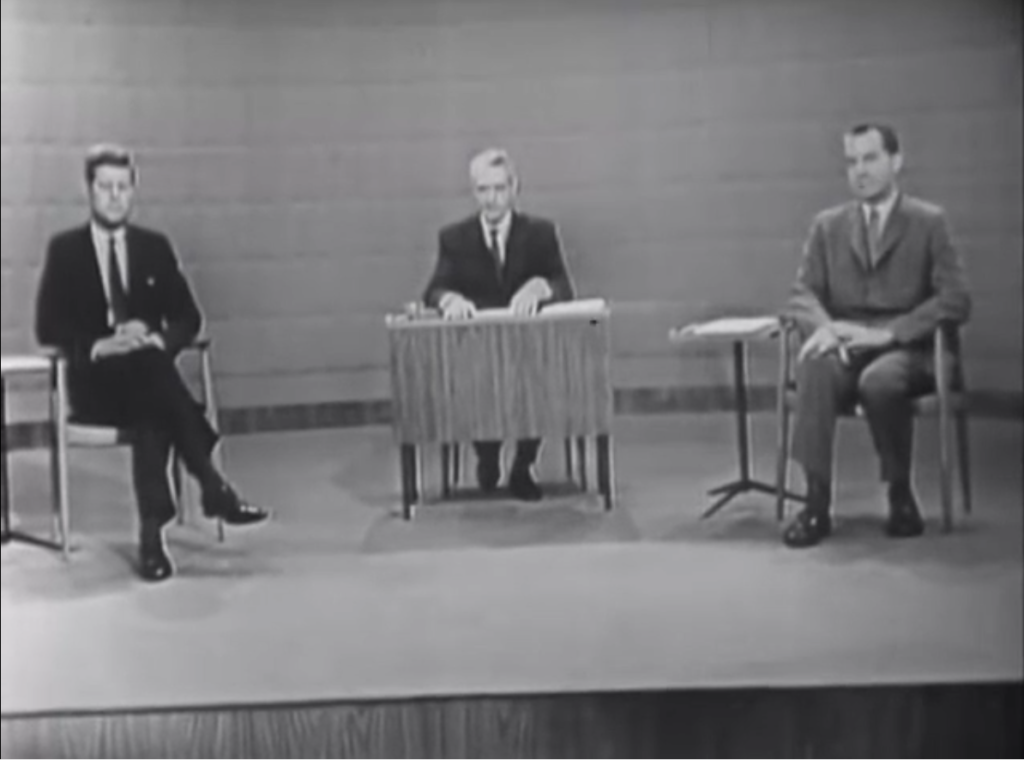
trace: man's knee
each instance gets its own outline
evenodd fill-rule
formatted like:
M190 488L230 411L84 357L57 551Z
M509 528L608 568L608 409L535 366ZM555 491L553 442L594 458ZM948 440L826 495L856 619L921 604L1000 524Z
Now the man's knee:
M834 354L825 354L827 355L806 358L797 365L796 380L798 390L803 390L811 388L822 389L840 389L844 384L846 371L844 366Z
M883 403L901 399L909 398L911 389L910 376L905 367L893 363L886 365L878 365L870 366L863 372L858 380L858 395L865 404Z

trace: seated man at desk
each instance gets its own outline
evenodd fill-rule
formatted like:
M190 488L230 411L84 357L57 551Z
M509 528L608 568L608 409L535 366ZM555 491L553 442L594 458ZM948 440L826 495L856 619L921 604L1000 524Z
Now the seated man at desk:
M534 315L545 303L573 299L573 287L562 253L554 224L548 220L524 214L515 209L518 179L512 162L505 150L487 149L470 161L469 174L479 212L440 230L438 263L422 297L428 306L440 309L446 319L472 318L477 309L507 307L516 315ZM510 491L518 498L532 501L540 499L542 494L530 471L539 452L540 440L519 440L508 483ZM478 460L477 473L479 485L484 492L494 492L500 479L500 441L479 441L474 444Z
M940 322L961 323L967 320L971 306L962 259L952 244L945 216L939 207L902 193L896 184L902 161L898 134L885 124L860 124L843 135L848 179L854 200L819 213L812 224L786 313L797 323L805 340L797 358L797 403L792 455L806 473L807 504L784 533L784 543L795 548L815 545L830 534L834 434L838 413L856 400L864 410L881 466L881 479L888 485L888 535L897 539L921 535L924 526L911 483L913 424L911 397L934 386L931 341Z
M217 470L210 456L219 437L186 387L175 366L175 356L198 335L202 317L168 239L164 235L129 223L138 174L130 152L118 146L102 145L89 150L85 163L85 182L91 209L91 221L55 236L49 244L37 299L36 332L39 344L60 348L67 357L71 409L75 422L132 429L132 475L140 522L140 575L147 581L163 581L174 573L163 542L163 527L174 518L176 508L168 483L169 452L173 446L201 487L204 515L237 525L265 521L267 513L243 500Z

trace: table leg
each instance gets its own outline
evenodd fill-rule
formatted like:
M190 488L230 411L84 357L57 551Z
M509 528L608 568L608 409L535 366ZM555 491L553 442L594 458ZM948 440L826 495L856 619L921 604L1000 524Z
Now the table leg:
M578 468L579 480L581 488L585 493L588 489L587 440L585 436L579 436L576 438L577 450Z
M451 484L452 448L450 444L446 443L441 443L442 498L449 499L451 495Z
M6 382L0 379L0 455L2 455L2 484L0 484L0 529L0 543L7 544L11 537L9 477L6 405Z
M735 410L739 475L737 480L726 483L710 490L708 494L720 497L703 512L702 519L709 517L717 512L736 496L751 491L777 496L778 492L776 485L765 483L755 480L751 477L749 417L747 364L747 349L744 341L738 340L733 343ZM800 498L787 492L787 498Z
M736 341L733 345L734 375L737 432L740 478L744 482L749 481L750 475L749 424L747 391L748 383L746 342Z
M597 460L599 488L604 497L606 511L610 511L613 506L613 468L610 436L606 434L597 435Z

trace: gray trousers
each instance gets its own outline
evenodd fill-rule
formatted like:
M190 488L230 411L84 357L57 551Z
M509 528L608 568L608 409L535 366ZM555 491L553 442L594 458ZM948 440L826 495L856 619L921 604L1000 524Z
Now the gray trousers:
M803 467L807 476L828 482L832 480L835 429L838 417L858 402L862 406L881 465L881 479L888 483L910 481L913 443L913 397L934 388L933 365L930 348L901 348L854 353L847 366L834 353L806 359L796 366L797 404L793 435L792 458Z

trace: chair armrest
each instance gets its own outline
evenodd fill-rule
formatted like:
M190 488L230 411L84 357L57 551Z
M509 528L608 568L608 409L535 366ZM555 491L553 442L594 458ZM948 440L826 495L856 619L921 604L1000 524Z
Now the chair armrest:
M59 364L68 364L69 358L68 353L59 347L55 346L41 345L38 349L37 354L49 361L52 368L56 369Z
M208 350L212 345L212 339L208 336L198 336L185 346L186 349L200 350Z

